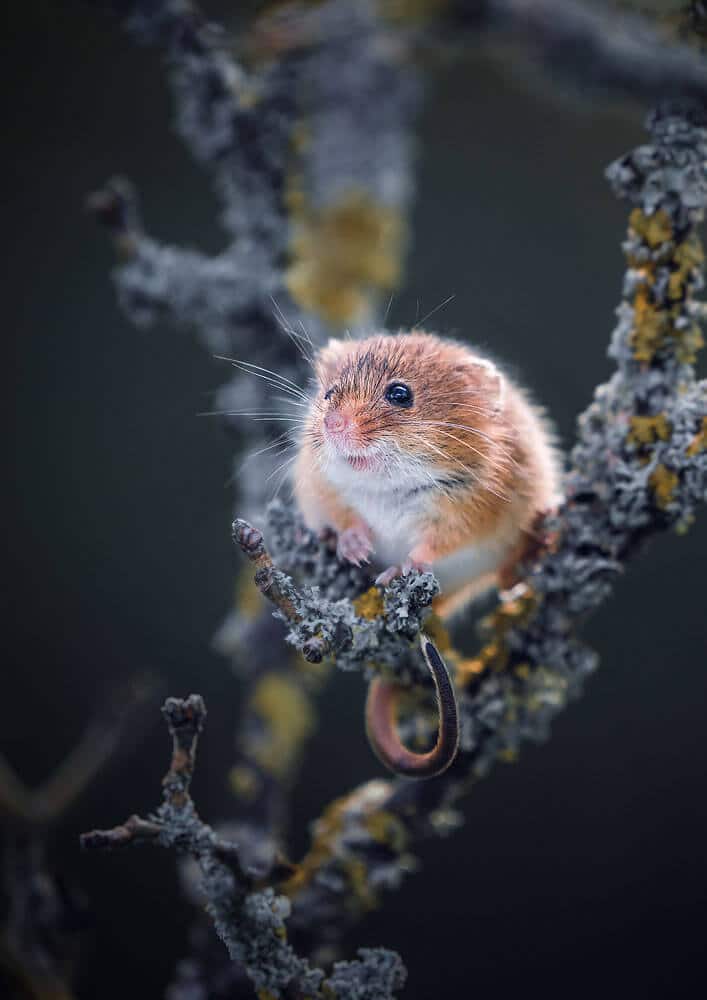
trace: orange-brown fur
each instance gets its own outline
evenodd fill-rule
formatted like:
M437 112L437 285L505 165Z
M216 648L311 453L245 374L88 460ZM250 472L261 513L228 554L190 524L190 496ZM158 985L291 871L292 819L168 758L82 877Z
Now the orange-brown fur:
M466 345L421 332L402 334L379 334L360 341L331 340L314 363L318 382L295 467L295 493L305 518L312 528L328 525L354 538L352 561L361 561L374 553L375 542L368 524L367 497L390 471L391 462L399 462L405 480L408 459L413 465L409 476L428 474L444 482L438 490L424 482L417 493L413 485L410 495L418 507L423 493L426 507L418 516L412 513L406 566L435 566L452 554L476 547L494 550L483 573L470 570L468 578L443 596L442 612L449 612L477 593L508 577L510 567L524 551L538 514L555 504L559 488L559 462L550 431L542 415L508 377ZM413 392L413 406L402 409L385 400L385 388L397 380L406 384ZM335 411L348 421L344 442L326 431L324 417ZM394 504L398 523L406 512L404 488ZM348 464L358 461L380 462L380 468L348 470ZM366 448L389 449L381 457L366 458ZM333 472L344 464L345 490Z

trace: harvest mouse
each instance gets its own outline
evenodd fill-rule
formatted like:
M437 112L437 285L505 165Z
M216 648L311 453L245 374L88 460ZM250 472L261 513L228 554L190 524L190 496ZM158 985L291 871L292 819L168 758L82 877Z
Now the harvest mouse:
M308 527L319 530L327 526L337 529L339 556L357 565L374 559L383 568L376 582L384 584L413 568L434 570L443 591L438 611L445 616L494 584L502 583L527 546L538 514L554 506L559 492L560 464L551 429L541 413L503 372L466 345L428 333L379 334L357 341L330 340L314 361L317 387L307 414L294 469L294 493Z
M376 582L383 585L413 569L433 569L443 591L435 608L444 618L493 585L506 586L517 563L533 545L533 528L539 516L557 503L560 480L560 459L549 424L520 387L492 363L462 343L421 331L394 334L380 333L361 340L330 340L315 358L316 391L308 400L294 471L294 493L306 522L311 529L336 528L339 557L357 565L375 559L381 570ZM366 709L367 729L372 746L383 763L398 774L426 778L444 771L454 759L458 743L457 711L452 682L434 644L424 635L420 638L424 657L436 687L440 730L435 748L421 755L403 746L395 726L400 687L378 676L370 683Z

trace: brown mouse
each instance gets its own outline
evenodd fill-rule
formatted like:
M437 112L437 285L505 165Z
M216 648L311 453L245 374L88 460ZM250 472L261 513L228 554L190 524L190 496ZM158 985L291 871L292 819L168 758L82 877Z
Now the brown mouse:
M383 584L413 568L434 569L443 591L442 613L446 615L466 600L497 583L509 561L520 552L538 514L554 505L559 489L559 459L550 426L522 390L489 361L462 344L427 333L380 334L358 341L330 340L315 360L317 391L310 404L294 470L295 496L310 528L334 527L339 534L339 556L358 565L373 558L385 568L377 580Z
M560 460L550 425L525 392L491 362L462 343L421 331L394 334L380 333L361 340L330 340L313 361L317 384L307 412L294 467L294 492L308 526L316 530L332 526L338 533L339 556L357 565L375 558L382 570L376 581L383 585L415 568L434 570L443 591L435 610L446 617L491 586L507 586L516 563L529 548L538 516L556 505L560 487ZM400 774L401 768L390 748L395 686L377 678L371 685L367 710L368 732L381 759ZM415 774L414 756L409 751L404 773ZM433 761L425 760L424 774L435 773ZM439 758L447 767L450 747ZM436 681L435 665L425 657Z

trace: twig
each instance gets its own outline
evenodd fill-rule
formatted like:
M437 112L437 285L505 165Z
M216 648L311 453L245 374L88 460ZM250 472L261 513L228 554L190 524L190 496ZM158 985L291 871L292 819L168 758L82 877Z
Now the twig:
M277 570L267 549L261 532L244 520L236 519L232 526L232 537L234 542L256 567L254 582L262 594L281 611L286 620L292 624L299 624L302 619L286 590L279 584L283 575ZM320 662L327 649L321 648L321 654L312 662Z
M219 836L199 818L190 795L190 784L194 769L198 739L204 724L207 711L200 695L191 695L186 699L168 698L162 709L172 740L171 764L163 781L163 802L155 813L146 820L134 815L124 823L109 830L97 830L81 835L81 845L87 849L109 849L145 841L190 855L199 865L208 912L232 960L243 966L259 995L306 997L322 1000L328 995L324 973L296 955L286 939L285 921L291 911L288 901L268 887L252 891L256 880L243 868L238 845ZM366 982L380 1000L388 1000L404 981L404 972L397 956L382 949L362 950L359 961L336 965L329 981L340 989L353 989L357 982ZM279 865L270 875L272 881L287 873Z

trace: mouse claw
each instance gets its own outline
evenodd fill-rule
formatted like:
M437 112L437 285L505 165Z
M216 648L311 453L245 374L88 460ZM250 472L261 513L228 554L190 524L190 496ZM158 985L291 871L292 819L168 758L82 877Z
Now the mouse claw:
M361 527L353 527L345 530L339 534L337 544L337 555L341 560L351 563L356 566L369 563L369 557L372 551L372 541L370 535L366 529Z
M376 585L387 586L394 579L398 577L407 578L414 569L420 572L431 572L432 568L431 564L410 557L401 565L392 565L378 575L375 581Z
M392 565L378 575L375 580L376 585L385 587L392 582L392 580L402 575L402 567L397 565Z
M432 565L428 562L417 560L413 558L406 559L401 568L403 577L409 576L413 569L421 573L428 572L432 572Z

